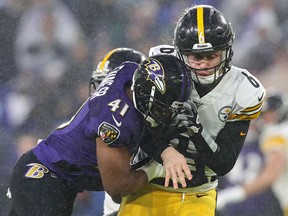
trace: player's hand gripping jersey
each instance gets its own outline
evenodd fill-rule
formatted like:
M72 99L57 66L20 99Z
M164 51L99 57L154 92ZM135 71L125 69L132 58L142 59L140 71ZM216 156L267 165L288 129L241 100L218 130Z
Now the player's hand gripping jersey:
M133 63L125 63L109 74L103 81L95 92L82 106L71 120L60 126L45 139L39 143L33 151L39 160L45 164L48 169L70 181L73 181L81 175L81 178L92 176L94 180L84 185L82 189L103 190L102 184L92 184L94 181L101 180L97 166L96 149L96 137L100 137L105 143L111 147L122 147L127 143L132 144L127 147L131 155L138 149L140 132L142 129L142 124L139 120L140 113L133 107L133 103L126 94L124 86L127 81L131 81L133 76L134 71L138 68L138 65ZM92 187L97 185L97 189Z
M197 109L193 111L201 128L199 132L189 137L188 133L179 135L178 139L171 140L172 146L185 156L193 176L192 180L187 182L189 188L196 191L204 191L217 187L217 175L224 175L231 170L234 165L239 154L248 131L250 120L257 118L260 113L265 95L265 89L258 80L246 70L232 66L230 70L222 79L215 88L203 96L200 97L194 85L189 99L196 105ZM169 45L162 45L151 48L150 53L157 54L171 54L178 57L178 54L174 47ZM151 181L163 186L164 178L159 178Z

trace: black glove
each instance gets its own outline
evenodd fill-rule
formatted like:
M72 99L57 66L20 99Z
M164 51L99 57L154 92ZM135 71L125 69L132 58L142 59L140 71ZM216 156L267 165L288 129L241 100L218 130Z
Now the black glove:
M141 141L140 147L153 159L159 163L162 163L161 154L170 144L170 141L175 138L178 139L178 144L176 149L184 147L180 145L180 140L182 140L181 133L187 133L191 137L197 133L201 133L203 128L201 124L198 119L198 115L196 105L192 102L188 102L184 103L184 107L183 111L176 116L174 120L174 126L160 125L154 128L149 125L151 124L145 126L142 132Z
M191 101L187 101L189 102L184 103L184 112L181 113L176 116L178 117L176 117L179 122L178 129L179 127L178 131L185 132L191 137L197 133L201 133L203 129L203 127L199 120L197 109L197 106Z

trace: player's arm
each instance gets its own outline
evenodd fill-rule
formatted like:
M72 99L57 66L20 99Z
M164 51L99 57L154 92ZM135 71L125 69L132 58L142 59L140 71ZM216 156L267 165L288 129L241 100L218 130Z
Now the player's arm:
M214 141L209 134L202 129L200 133L195 133L191 138L203 163L213 170L217 175L221 176L227 174L233 167L239 155L245 140L249 128L250 122L249 120L241 121L227 122Z
M104 188L110 196L114 198L121 197L128 194L133 193L143 188L147 184L148 180L147 176L144 171L140 170L131 170L130 165L130 156L127 147L113 148L108 146L100 137L96 139L98 167L100 172Z
M285 153L279 151L271 151L266 154L266 158L265 165L257 176L252 181L245 184L227 188L222 190L218 193L217 208L220 210L224 208L227 204L232 203L236 203L240 202L244 200L248 197L254 196L267 190L278 178L283 172L285 165Z
M273 183L283 172L285 165L285 153L283 152L278 151L274 151L269 153L266 157L265 165L257 177L251 182L243 186L245 193L245 195L249 197L258 194L263 191L268 189Z
M230 171L233 167L237 159L242 147L249 129L250 120L235 121L227 122L222 130L217 135L216 139L213 139L205 130L199 120L198 116L197 109L194 103L188 102L185 107L185 113L182 120L184 125L186 125L186 132L190 139L194 144L200 159L202 163L206 165L214 171L218 175L224 175ZM166 154L164 151L161 156L167 158ZM182 146L184 146L183 139L182 141ZM171 157L169 155L168 162ZM170 160L170 164L174 162ZM175 150L173 154L175 154Z
M263 105L263 101L266 91L258 80L246 71L241 73L245 78L235 96L238 111L230 115L223 129L218 134L216 138L214 139L208 134L202 126L201 122L197 121L197 115L198 117L197 109L191 109L193 115L190 128L196 128L195 133L191 135L191 139L194 144L203 163L205 164L220 176L227 174L233 167L243 146L245 139L249 129L250 121L257 118L260 114Z
M258 175L257 175L253 181L249 182L243 186L244 192L245 190L245 195L249 197L260 193L267 189L281 176L285 169L285 165L287 161L286 156L285 145L286 147L288 141L287 138L280 133L278 133L276 128L273 134L269 134L268 137L265 133L264 139L261 139L261 144L262 150L265 155L265 163L262 169Z
M187 185L186 182L185 177L190 180L192 179L192 175L185 158L181 153L174 149L170 143L172 139L178 138L180 131L177 127L173 127L165 126L163 127L159 126L154 128L150 128L149 130L145 130L147 126L142 134L141 144L141 148L152 158L159 163L163 164L165 171L165 182L164 186L168 187L170 179L173 181L173 186L176 190L178 187L178 180L184 189Z

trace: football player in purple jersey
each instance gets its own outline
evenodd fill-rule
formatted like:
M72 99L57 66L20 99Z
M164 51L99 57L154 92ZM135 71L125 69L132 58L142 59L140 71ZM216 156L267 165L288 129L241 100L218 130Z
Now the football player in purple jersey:
M9 215L35 215L49 216L54 215L71 215L73 210L73 203L78 192L86 190L93 191L100 191L105 190L113 197L121 197L135 192L145 187L147 182L165 172L162 166L155 161L151 161L139 169L131 169L130 160L139 148L143 128L162 127L161 136L168 141L179 131L169 126L174 119L183 109L183 105L190 95L191 83L189 72L184 63L174 56L158 55L147 58L140 64L132 62L126 62L107 75L100 84L97 89L84 103L71 119L54 130L44 139L40 141L36 147L22 155L14 167L10 185L12 204Z
M134 62L140 64L145 60L146 56L142 53L130 48L124 47L119 47L121 48L116 48L108 52L97 64L92 74L89 84L89 96L91 96L96 89L103 80L107 75L108 73L112 71L126 61ZM120 204L119 204L121 199L113 200L110 195L106 192L101 192L105 194L104 195L103 209L99 209L99 206L97 211L103 211L104 216L116 214L119 208ZM95 195L98 197L103 196L100 191L100 196Z

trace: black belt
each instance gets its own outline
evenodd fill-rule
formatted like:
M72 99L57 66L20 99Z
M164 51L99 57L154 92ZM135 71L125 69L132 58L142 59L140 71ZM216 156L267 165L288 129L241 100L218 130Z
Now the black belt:
M218 178L218 176L217 175L209 177L206 176L201 178L197 177L197 175L196 175L192 177L192 180L190 180L186 179L187 187L187 188L192 187L196 187L202 185L206 183L210 183L215 182ZM160 185L164 185L165 183L165 178L157 178L152 180L149 182ZM169 183L169 187L173 187L173 183L171 180ZM183 188L182 187L181 183L178 183L178 187L181 188Z

